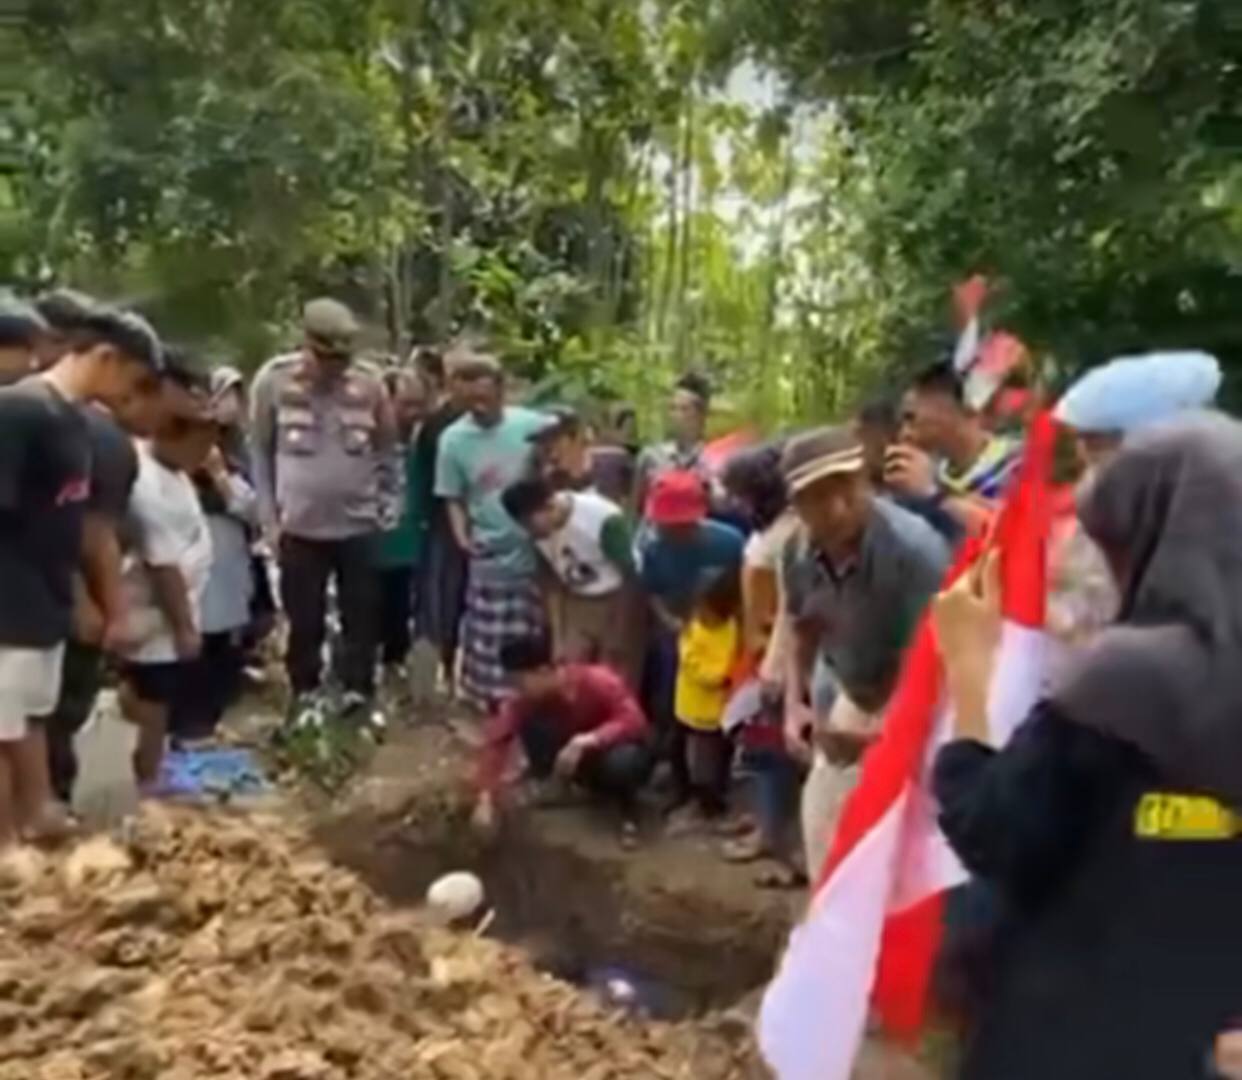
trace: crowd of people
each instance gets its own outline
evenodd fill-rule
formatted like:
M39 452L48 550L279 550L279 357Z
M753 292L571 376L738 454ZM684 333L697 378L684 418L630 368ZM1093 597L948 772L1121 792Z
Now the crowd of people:
M530 408L511 400L500 358L484 339L467 338L402 359L364 356L355 314L332 298L306 304L300 345L246 378L167 344L134 313L64 290L0 309L0 706L0 846L61 835L75 768L72 743L111 664L125 715L139 730L135 778L153 785L168 738L209 735L237 694L248 653L283 613L291 724L337 687L344 718L377 723L379 674L399 685L417 642L434 653L444 691L484 719L474 824L494 830L521 767L542 798L571 785L615 809L623 846L638 844L642 811L660 795L664 829L718 838L721 859L758 865L761 886L799 888L823 865L833 823L882 724L908 642L929 607L934 611L958 735L938 754L934 778L948 840L1018 929L987 1001L974 1076L1053 1076L1067 1049L1025 1036L1036 1014L1054 1036L1052 986L1097 1018L1094 1044L1078 1046L1112 1076L1134 1040L1105 1014L1119 997L1138 1015L1152 1003L1122 967L1063 964L1104 896L1132 914L1109 931L1176 986L1198 980L1176 1017L1189 1030L1236 985L1228 952L1212 948L1236 913L1238 857L1222 824L1218 844L1144 850L1124 828L1135 799L1161 784L1183 786L1227 819L1242 800L1239 681L1231 652L1242 624L1234 516L1241 504L1242 432L1211 407L1221 381L1217 362L1202 353L1155 354L1118 360L1090 372L1058 400L1055 414L1076 446L1050 554L1049 627L1060 651L1048 697L1007 748L985 745L987 666L997 638L995 587L979 574L940 594L947 569L964 538L985 535L1021 458L1023 422L1042 400L1031 386L973 401L952 359L928 364L895 400L868 401L849 421L737 446L722 458L707 443L712 387L699 372L670 388L666 440L640 446L634 410L622 403L588 416L570 407Z

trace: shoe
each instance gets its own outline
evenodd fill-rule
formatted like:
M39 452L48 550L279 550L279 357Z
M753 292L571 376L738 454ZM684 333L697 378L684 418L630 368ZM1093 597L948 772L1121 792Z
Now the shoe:
M348 691L342 697L340 707L340 715L343 720L353 724L377 742L382 742L386 738L388 725L386 716L382 709L375 704L371 698L357 691Z
M297 695L291 702L286 717L285 727L293 729L301 729L309 727L322 727L324 718L323 701L318 692L308 691Z

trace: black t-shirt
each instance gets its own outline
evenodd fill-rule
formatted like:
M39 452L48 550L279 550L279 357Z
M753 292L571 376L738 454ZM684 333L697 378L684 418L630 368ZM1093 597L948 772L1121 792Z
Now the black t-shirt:
M92 404L81 406L90 446L90 493L87 507L90 512L105 517L113 524L121 522L125 515L138 471L138 456L131 438L106 411Z
M47 381L36 378L0 390L0 646L49 648L68 638L73 608L73 575L80 562L83 522L90 494L91 449L86 421L81 410L64 399Z

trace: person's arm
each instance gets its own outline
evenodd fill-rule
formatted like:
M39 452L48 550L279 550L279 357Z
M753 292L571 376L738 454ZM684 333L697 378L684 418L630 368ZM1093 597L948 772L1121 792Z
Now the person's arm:
M924 505L936 508L959 526L969 535L980 535L986 532L996 511L996 502L968 495L958 495L943 489L937 476L934 462L928 454L912 446L899 445L891 447L886 454L885 480L893 489L906 497L922 501Z
M276 375L269 366L260 371L253 384L251 395L251 425L250 430L253 476L259 515L265 529L274 533L279 525L279 511L276 496L276 427L275 392Z
M146 569L151 581L155 603L171 626L177 653L180 659L192 659L198 652L201 646L201 640L195 623L187 585L179 567L175 565L156 566L148 564Z
M81 576L86 596L97 610L102 621L101 634L104 638L113 637L123 623L124 611L122 577L122 556L114 520L110 516L88 511L83 522Z
M601 531L600 546L604 555L623 575L628 580L633 580L637 572L634 559L632 531L623 514L618 513L604 521Z
M214 448L204 466L204 470L220 498L228 515L247 525L258 524L258 501L255 491L240 472L231 472L218 448Z
M461 501L454 499L448 499L445 504L450 526L454 539L461 551L470 556L475 553L471 532L468 512Z
M748 656L759 656L764 653L775 628L775 621L778 604L776 578L772 569L746 559L743 564L741 576L743 623L743 646Z
M397 436L396 422L391 401L386 390L381 386L376 402L374 412L375 424L374 455L381 528L388 529L395 527L400 515L405 483L405 470L404 453Z
M469 516L465 503L467 492L467 481L453 444L450 429L441 438L436 464L435 495L444 501L448 520L453 537L459 548L468 555L474 555Z
M810 746L810 729L814 727L815 719L813 708L810 704L810 683L818 649L818 634L806 623L786 613L784 620L790 641L786 659L784 715L786 743L792 751L806 753Z
M957 855L971 872L999 884L1013 900L1034 901L1056 888L1092 833L1090 825L1135 767L1134 751L1061 716L1050 705L1041 704L1017 730L1006 747L998 751L972 738L960 737L939 750L933 770L933 789L940 806L940 825ZM976 726L977 717L964 722L963 731Z

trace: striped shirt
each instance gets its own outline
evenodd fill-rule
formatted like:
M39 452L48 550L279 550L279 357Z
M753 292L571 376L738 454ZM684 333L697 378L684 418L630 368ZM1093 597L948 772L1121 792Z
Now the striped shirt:
M941 487L954 496L970 495L989 500L995 500L1001 497L1020 459L1022 446L1019 441L1000 435L993 435L975 460L962 472L955 472L947 460L941 463L938 477Z

